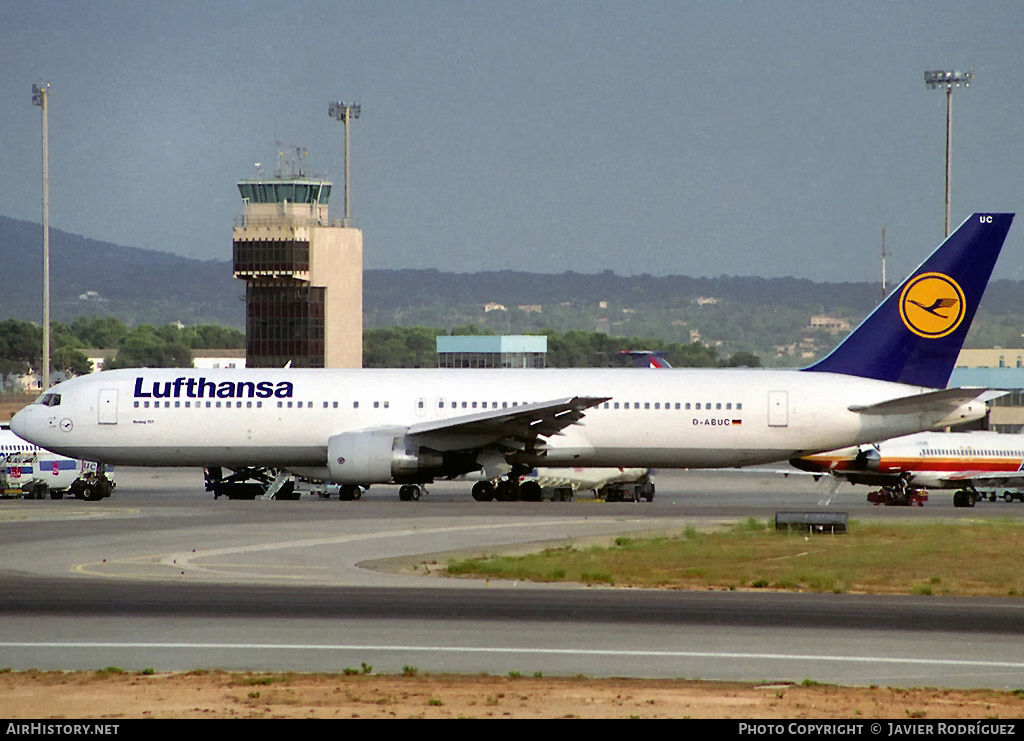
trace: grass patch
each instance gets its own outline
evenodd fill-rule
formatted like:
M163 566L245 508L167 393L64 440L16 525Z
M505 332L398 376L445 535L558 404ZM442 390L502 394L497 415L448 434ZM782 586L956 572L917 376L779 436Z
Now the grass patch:
M721 589L740 588L835 593L1001 596L1024 594L1024 577L1017 554L1024 550L1024 523L1003 520L960 523L899 524L851 523L850 532L841 535L777 532L767 523L750 518L726 529L701 534L690 528L673 537L619 539L611 548L559 548L516 558L501 556L448 563L448 574L545 582L566 581L633 587L688 589Z

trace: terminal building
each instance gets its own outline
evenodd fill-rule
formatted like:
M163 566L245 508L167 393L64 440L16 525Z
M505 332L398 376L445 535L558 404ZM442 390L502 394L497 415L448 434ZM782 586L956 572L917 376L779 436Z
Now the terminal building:
M439 368L544 368L546 364L547 336L513 335L502 336L492 335L470 336L465 334L454 336L436 336L436 342Z
M237 185L243 202L243 215L236 219L233 231L233 276L246 281L246 345L245 362L248 367L301 367L354 368L362 367L362 233L346 219L329 220L328 207L332 184L328 179L306 177L297 166L270 179L240 180Z
M986 348L982 349L965 349L961 351L949 383L949 387L983 387L1008 391L1005 395L989 402L991 408L988 420L988 429L1006 433L1019 433L1024 427L1024 349Z

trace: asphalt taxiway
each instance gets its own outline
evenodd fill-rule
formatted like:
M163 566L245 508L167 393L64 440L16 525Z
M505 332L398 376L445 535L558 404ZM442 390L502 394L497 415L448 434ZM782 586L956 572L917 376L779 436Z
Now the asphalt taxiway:
M1024 687L1024 600L639 590L439 578L428 565L452 553L469 554L611 540L622 533L662 533L771 514L780 509L816 509L826 486L808 477L762 475L745 472L661 472L656 479L658 490L654 503L605 503L583 499L569 503L477 503L465 483L435 484L420 502L399 502L394 487L373 488L357 503L305 497L296 502L215 500L203 491L201 471L121 468L115 496L102 502L4 500L0 504L0 667L27 668L238 669L332 671L369 664L376 671L430 671L767 680L956 687ZM859 518L1024 517L1024 505L999 501L968 509L952 508L951 494L935 493L923 508L876 508L866 503L864 488L843 487L829 506Z

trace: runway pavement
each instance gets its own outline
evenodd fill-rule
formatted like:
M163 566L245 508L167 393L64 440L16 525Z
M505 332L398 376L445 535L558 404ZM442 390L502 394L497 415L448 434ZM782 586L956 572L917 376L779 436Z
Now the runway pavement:
M610 541L617 533L666 532L796 508L815 509L826 487L808 477L759 475L743 472L659 472L658 492L654 503L479 503L471 500L468 483L436 484L420 502L399 502L395 487L373 488L357 503L305 497L296 502L212 500L196 470L121 469L115 496L102 502L0 500L0 668L204 668L337 671L367 663L377 671L442 671L562 675L675 677L971 687L1024 687L1024 600L632 590L437 578L421 566L441 554L532 548L566 542ZM875 508L863 501L867 489L846 487L831 504L857 518L1023 517L1024 505L999 501L964 510L951 507L951 494L935 494L924 508Z

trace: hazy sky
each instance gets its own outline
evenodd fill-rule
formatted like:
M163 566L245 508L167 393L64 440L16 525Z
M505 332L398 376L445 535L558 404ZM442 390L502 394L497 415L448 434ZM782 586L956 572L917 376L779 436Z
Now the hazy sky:
M975 84L953 91L953 224L975 211L1024 211L1024 1L776 2L609 0L426 2L417 0L59 1L1 0L0 20L0 215L41 222L40 109L31 104L32 83L50 81L51 225L93 238L200 258L230 259L232 219L243 210L235 181L273 170L278 143L307 149L307 172L333 178L332 216L341 216L343 126L326 114L330 100L360 102L363 116L352 124L352 212L364 235L366 268L428 267L463 272L494 269L704 275L787 275L834 281L879 279L881 232L885 226L891 279L915 266L943 237L945 93L924 86L924 69L975 69ZM1024 279L1023 214L1012 229L995 277Z

